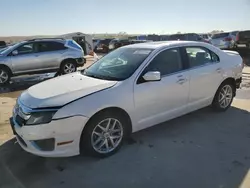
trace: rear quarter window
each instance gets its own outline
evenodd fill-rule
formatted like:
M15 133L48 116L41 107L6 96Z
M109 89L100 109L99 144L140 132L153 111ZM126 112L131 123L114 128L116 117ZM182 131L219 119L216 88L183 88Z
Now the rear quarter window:
M72 48L80 50L82 50L82 47L76 42L72 40L67 40L65 46L65 47Z

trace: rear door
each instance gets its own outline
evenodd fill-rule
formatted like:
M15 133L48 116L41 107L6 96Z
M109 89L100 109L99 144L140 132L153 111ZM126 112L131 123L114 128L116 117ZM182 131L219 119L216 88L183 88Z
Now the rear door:
M213 52L203 47L196 46L184 47L187 56L187 60L189 65L190 81L190 85L189 102L188 106L190 111L192 111L209 105L212 101L216 91L223 80L223 75L222 77L223 71L220 62L219 57Z
M55 69L59 68L61 62L61 58L63 54L67 48L65 47L63 43L59 42L51 41L39 41L38 44L38 52L37 56L39 63L39 67L45 70Z

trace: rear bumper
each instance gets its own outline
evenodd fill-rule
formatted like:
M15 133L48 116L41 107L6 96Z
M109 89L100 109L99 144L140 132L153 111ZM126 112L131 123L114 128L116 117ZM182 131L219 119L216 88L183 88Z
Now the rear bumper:
M240 87L240 85L242 81L242 77L237 79L236 80L236 89L239 89Z

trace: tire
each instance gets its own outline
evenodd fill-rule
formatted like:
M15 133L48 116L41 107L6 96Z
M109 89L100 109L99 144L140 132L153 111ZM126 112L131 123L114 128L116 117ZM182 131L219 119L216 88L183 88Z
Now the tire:
M0 86L2 86L8 84L9 84L10 78L11 78L11 74L9 70L8 69L4 67L0 67Z
M228 82L223 82L218 89L215 95L212 105L213 109L217 111L223 112L227 110L231 105L236 92L236 88L235 87L231 82L227 81Z
M76 62L73 60L68 60L64 61L61 65L60 72L62 74L67 74L71 73L76 72L77 68Z
M108 53L109 51L109 49L106 45L104 48L104 53Z
M126 125L127 121L122 114L112 111L104 111L97 114L89 120L82 134L81 138L80 147L81 153L85 153L86 152L91 155L96 157L100 157L102 158L110 156L116 153L121 147L123 143L123 142L128 135L129 131ZM110 121L110 125L109 127L112 130L105 130L108 127L106 126ZM112 146L112 140L113 142L114 146L113 148ZM114 125L114 123L116 119L116 123ZM106 142L108 144L108 148L106 144ZM99 146L101 148L98 150ZM115 125L114 127L112 126Z

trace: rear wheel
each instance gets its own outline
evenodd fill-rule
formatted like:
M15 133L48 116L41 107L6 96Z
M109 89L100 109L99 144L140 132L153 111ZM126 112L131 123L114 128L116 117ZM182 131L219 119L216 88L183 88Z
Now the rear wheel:
M235 95L236 89L233 85L233 84L229 82L226 82L222 84L217 91L212 104L213 108L218 111L225 111L230 107L232 102Z
M127 135L128 132L126 124L127 121L123 117L118 114L109 112L110 111L106 111L100 113L96 115L88 122L84 131L82 135L81 142L81 149L88 152L90 154L99 157L106 157L111 155L115 153L119 150L122 145L124 139Z
M0 67L0 85L5 85L9 83L11 76L11 75L8 69L4 67Z
M63 74L67 74L71 73L76 72L77 69L76 62L75 62L72 60L67 60L63 62L61 66L61 73Z

